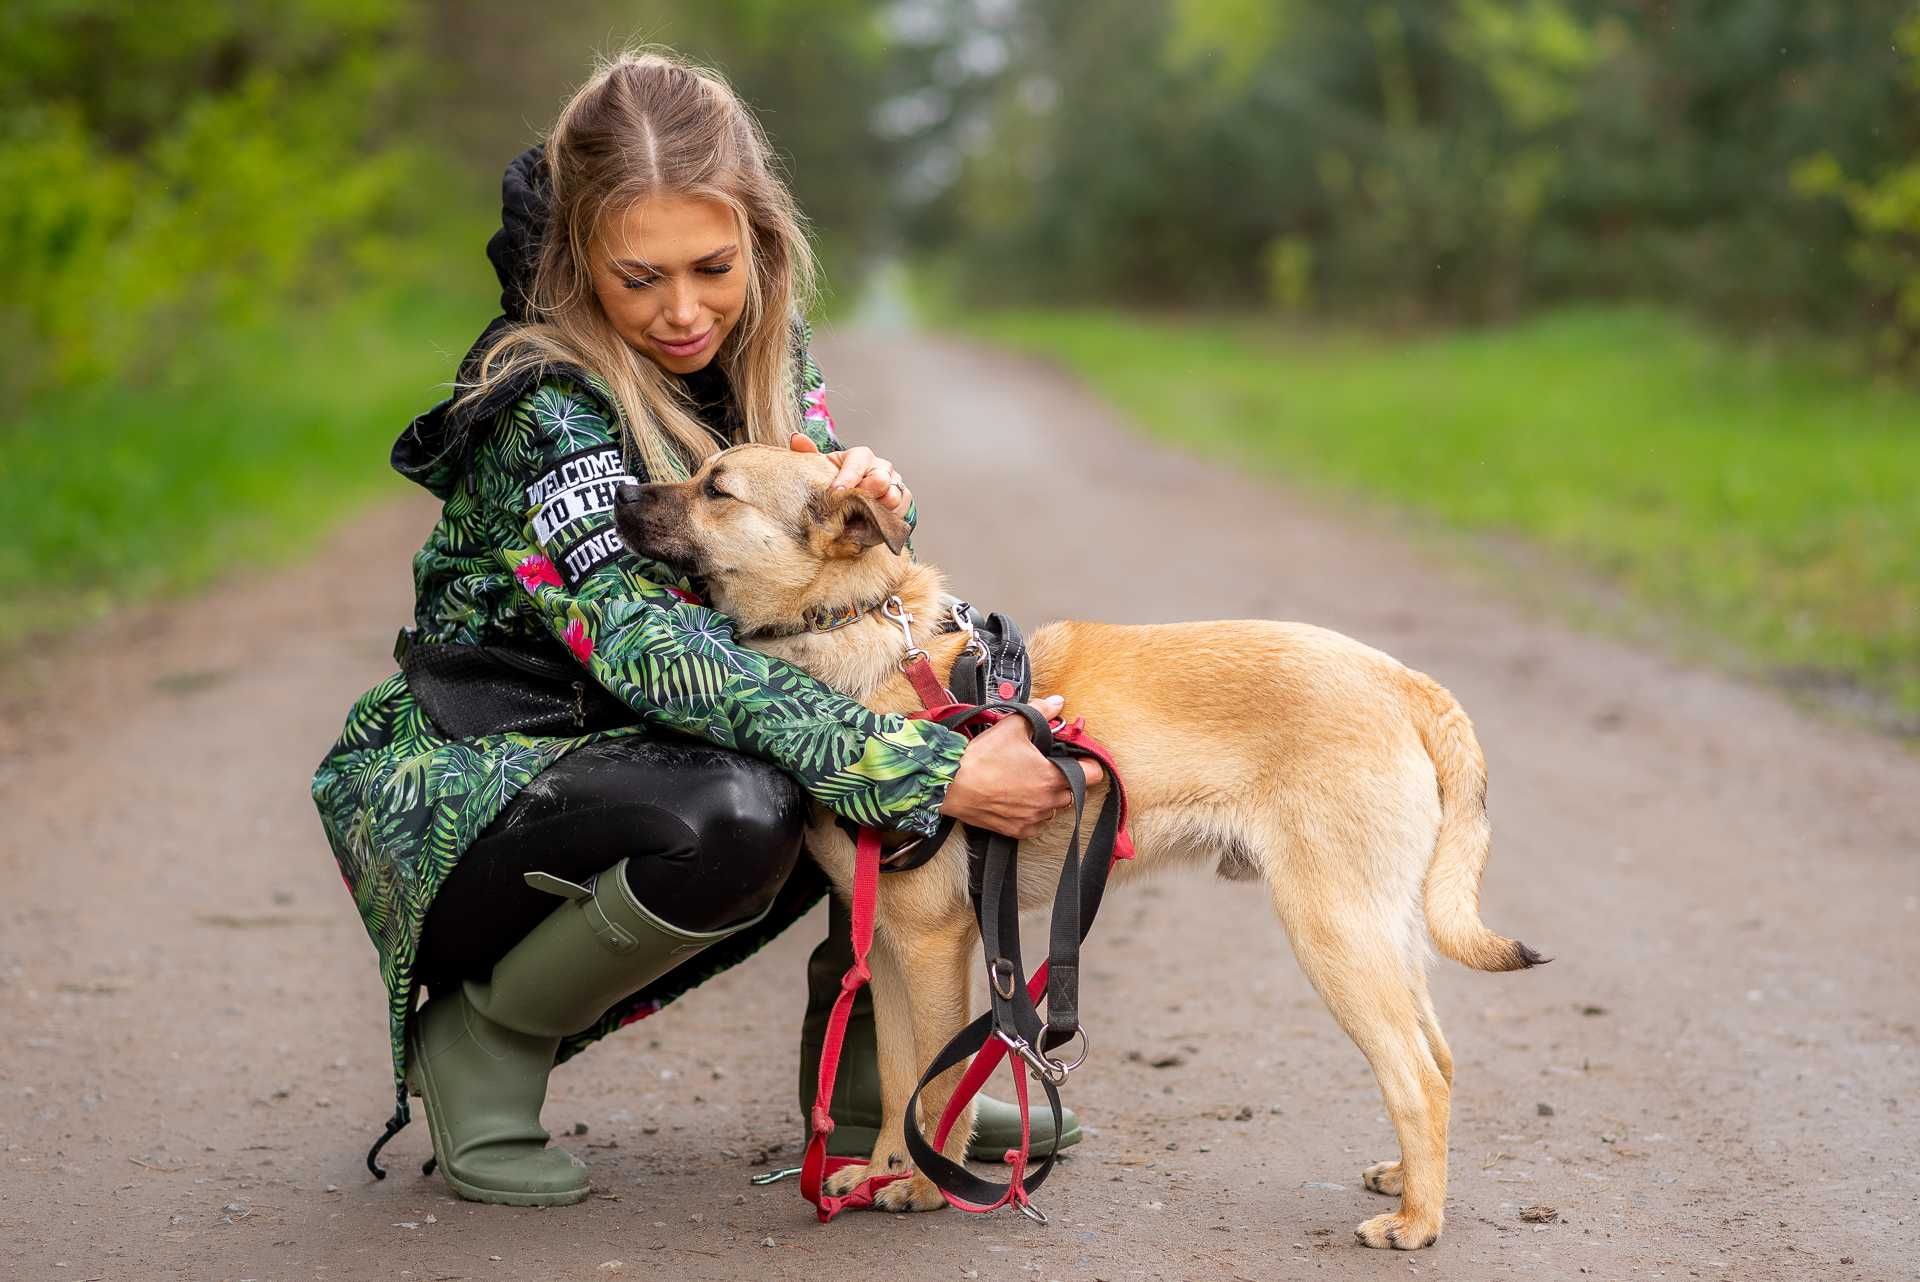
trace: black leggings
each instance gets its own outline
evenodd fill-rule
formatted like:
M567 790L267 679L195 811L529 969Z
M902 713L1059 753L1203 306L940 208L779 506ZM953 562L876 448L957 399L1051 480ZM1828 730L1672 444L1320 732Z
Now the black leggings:
M580 883L626 858L625 879L636 900L662 919L685 930L709 931L750 920L767 909L799 861L808 813L807 797L792 777L757 759L683 738L659 737L614 739L572 751L522 790L464 854L439 890L426 917L416 970L426 986L487 977L496 961L560 904L554 896L527 887L522 874L537 870Z

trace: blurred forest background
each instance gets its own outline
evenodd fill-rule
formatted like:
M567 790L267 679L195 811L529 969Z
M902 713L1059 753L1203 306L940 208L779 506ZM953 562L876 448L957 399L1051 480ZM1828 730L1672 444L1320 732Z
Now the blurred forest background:
M13 0L0 20L0 392L0 494L16 536L0 546L1 640L69 626L124 599L193 586L235 559L283 557L392 483L381 463L394 430L434 398L497 295L483 256L503 163L537 136L598 49L660 41L720 68L759 111L819 236L840 317L876 282L911 294L931 322L1058 357L1154 431L1467 530L1521 536L1724 638L1792 680L1864 691L1920 716L1920 6L1913 0L815 0L508 4L493 0L167 0Z

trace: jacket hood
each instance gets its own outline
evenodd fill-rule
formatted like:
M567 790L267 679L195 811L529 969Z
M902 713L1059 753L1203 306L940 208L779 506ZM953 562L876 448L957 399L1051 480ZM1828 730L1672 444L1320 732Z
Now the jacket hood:
M483 355L509 325L526 320L529 291L547 221L550 188L542 145L535 145L514 158L502 177L502 222L485 247L501 286L501 313L487 327L462 359L457 382L464 383ZM541 377L540 371L530 371L522 378L494 388L486 397L456 407L451 396L412 420L395 441L390 459L395 470L444 501L465 471L472 431L524 394Z

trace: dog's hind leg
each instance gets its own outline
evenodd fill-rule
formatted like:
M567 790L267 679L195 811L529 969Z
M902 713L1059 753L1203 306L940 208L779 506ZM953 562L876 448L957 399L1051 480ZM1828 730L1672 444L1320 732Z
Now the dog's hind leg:
M1442 1033L1425 984L1425 977L1422 973L1418 978L1418 992L1420 1000L1420 1027L1428 1047L1443 1078L1450 1090L1453 1080L1453 1064L1450 1050ZM1369 1190L1389 1196L1401 1196L1404 1188L1401 1161L1393 1160L1374 1164L1362 1172L1362 1183Z
M1418 958L1408 956L1406 942L1388 915L1359 895L1348 896L1322 882L1317 896L1295 894L1276 878L1274 898L1304 972L1373 1068L1401 1148L1401 1161L1369 1168L1368 1186L1403 1197L1400 1210L1364 1221L1355 1234L1367 1246L1414 1250L1429 1245L1440 1235L1444 1214L1451 1065L1435 1023L1428 1037L1430 1010Z

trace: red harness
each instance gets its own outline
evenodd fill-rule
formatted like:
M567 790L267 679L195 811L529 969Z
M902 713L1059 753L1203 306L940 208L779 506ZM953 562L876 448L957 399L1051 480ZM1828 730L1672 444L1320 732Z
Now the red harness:
M829 1108L855 994L872 978L867 963L873 940L876 895L881 870L882 832L863 827L858 834L851 915L854 962L841 981L841 991L831 1011L821 1057L817 1093L810 1117L811 1135L800 1172L801 1189L824 1223L843 1210L869 1207L880 1189L913 1173L910 1169L870 1175L849 1192L838 1196L825 1193L825 1178L842 1169L866 1164L864 1157L829 1158L826 1143L834 1128ZM1010 1204L1043 1223L1046 1218L1028 1202L1028 1168L1031 1144L1027 1082L1019 1061L1011 1064L1022 1122L1020 1148L1006 1152L1011 1179L994 1200L971 1199L942 1185L941 1192L950 1204L968 1212L984 1213ZM1009 713L988 705L960 704L938 680L924 652L910 651L905 671L926 707L910 716L947 722L971 735ZM988 1030L939 1120L932 1147L942 1149L965 1108L1009 1052L1010 1043ZM1067 744L1100 761L1118 800L1118 825L1106 871L1118 860L1132 857L1125 796L1109 749L1086 733L1083 720L1048 727L1056 744ZM1028 1001L1038 1003L1047 991L1049 964L1043 962L1026 981ZM996 690L1007 701L1017 693L1008 683ZM991 1191L996 1187L973 1181L979 1188ZM1057 1092L1045 1084L1057 1107Z

